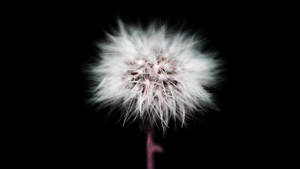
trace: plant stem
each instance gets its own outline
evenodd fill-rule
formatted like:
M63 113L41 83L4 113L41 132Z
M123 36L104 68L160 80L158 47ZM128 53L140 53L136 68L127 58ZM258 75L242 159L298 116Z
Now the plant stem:
M156 152L162 153L163 151L162 147L154 143L153 138L152 130L150 129L149 129L145 132L147 132L146 147L146 153L147 157L146 161L147 165L147 169L154 169L154 158L153 154Z

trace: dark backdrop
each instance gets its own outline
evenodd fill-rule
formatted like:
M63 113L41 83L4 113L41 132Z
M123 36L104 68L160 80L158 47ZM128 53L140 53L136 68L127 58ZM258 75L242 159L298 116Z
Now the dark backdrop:
M145 135L138 124L134 124L124 127L117 123L118 115L106 118L107 109L99 109L86 103L88 96L87 91L89 84L83 71L84 65L97 55L97 49L94 43L104 38L104 32L116 26L116 17L120 17L125 21L146 23L152 20L166 21L172 25L183 22L185 29L201 33L206 39L205 51L219 51L219 57L226 62L224 76L225 80L219 89L215 90L220 111L212 111L192 122L188 128L175 130L170 128L164 136L156 132L155 141L163 146L165 153L156 155L156 168L213 168L220 167L241 168L263 166L280 162L272 160L276 151L271 138L278 130L270 127L274 114L265 105L269 103L265 96L269 87L260 82L271 77L267 62L270 57L260 50L265 46L264 42L270 30L264 25L273 19L264 7L243 5L236 7L229 4L209 5L200 3L188 7L184 5L171 6L167 4L163 6L157 5L140 8L130 5L124 6L120 3L116 6L103 4L95 6L68 5L63 7L59 6L48 8L41 20L47 29L43 30L36 28L40 34L47 42L48 50L44 50L39 58L42 76L48 75L46 81L38 80L36 90L47 96L46 100L34 99L37 104L38 115L33 118L36 123L32 124L32 130L22 138L28 139L29 145L25 144L29 152L35 154L25 161L40 166L49 166L91 168L145 168ZM38 10L43 13L44 8ZM24 156L29 155L24 152Z

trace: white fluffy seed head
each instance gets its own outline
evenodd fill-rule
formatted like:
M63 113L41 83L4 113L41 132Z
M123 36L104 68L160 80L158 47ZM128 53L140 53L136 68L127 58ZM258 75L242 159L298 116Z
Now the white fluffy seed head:
M138 120L146 121L151 125L157 124L164 130L167 128L170 120L179 121L183 126L185 123L185 119L192 117L192 112L198 109L212 104L211 94L204 88L215 84L220 63L210 55L201 53L199 48L200 42L195 37L183 32L172 32L164 25L151 24L146 28L125 25L120 21L118 31L113 34L107 34L107 40L99 45L101 51L98 63L91 67L94 82L95 81L93 102L108 105L114 105L119 104L124 108L123 119L124 123L130 120Z

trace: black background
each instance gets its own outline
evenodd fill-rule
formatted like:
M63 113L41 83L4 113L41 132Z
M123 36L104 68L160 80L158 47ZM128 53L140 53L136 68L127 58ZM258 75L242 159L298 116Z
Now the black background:
M39 55L33 63L34 67L32 71L36 74L28 99L34 106L34 115L25 115L31 120L24 123L30 128L17 128L23 134L16 143L22 151L17 151L19 156L24 160L20 163L32 166L43 167L116 168L145 168L145 135L137 123L123 127L117 123L118 119L117 115L108 118L105 116L108 109L99 109L95 106L86 103L89 96L87 92L89 84L83 71L86 64L90 62L92 58L97 57L97 49L94 43L105 39L104 32L116 27L116 18L120 16L125 22L142 23L146 25L149 21L157 20L170 23L171 27L182 22L187 30L200 33L207 40L203 51L219 51L219 57L225 61L224 81L220 87L215 91L220 108L219 112L211 111L190 124L188 128L169 129L163 137L159 132L155 136L155 141L163 147L165 153L156 155L156 169L167 168L205 168L228 167L233 168L260 167L282 164L282 159L278 152L283 149L279 142L283 139L279 136L281 128L274 119L280 116L268 106L275 104L268 98L274 96L273 87L262 82L272 78L270 59L268 51L262 50L269 47L266 42L272 37L271 23L279 18L273 15L271 6L243 4L236 6L232 4L215 4L211 5L202 3L188 6L170 4L160 5L149 5L145 4L141 6L117 4L111 5L101 4L86 6L77 5L53 6L44 5L27 17L35 17L33 31L38 37L34 43ZM277 62L277 57L272 55L272 62ZM40 50L39 46L47 47Z

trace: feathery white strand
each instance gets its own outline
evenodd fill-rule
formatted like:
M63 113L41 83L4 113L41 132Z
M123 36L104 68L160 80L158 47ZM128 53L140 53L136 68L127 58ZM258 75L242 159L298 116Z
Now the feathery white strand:
M152 24L147 29L131 26L126 27L122 22L119 22L119 31L114 34L107 34L108 40L104 43L99 44L101 52L98 64L92 67L92 73L96 82L94 102L108 105L112 105L121 103L126 110L124 114L124 123L129 119L140 119L143 121L147 120L152 125L159 123L164 130L168 127L169 119L178 120L184 125L186 118L192 116L190 113L196 110L212 103L211 94L203 88L213 85L216 81L217 73L219 69L219 62L210 55L201 53L199 49L199 45L200 41L184 32L170 33L165 25L159 26Z

